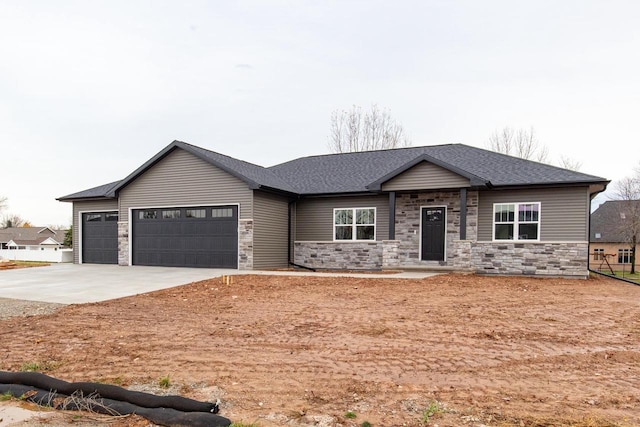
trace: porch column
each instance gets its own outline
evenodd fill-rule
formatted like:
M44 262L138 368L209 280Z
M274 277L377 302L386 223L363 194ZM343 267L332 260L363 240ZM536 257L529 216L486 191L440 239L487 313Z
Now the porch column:
M393 191L389 193L389 231L389 235L388 240L395 240L395 217L396 197L396 193Z
M460 240L466 240L466 233L467 211L467 189L463 187L460 191Z

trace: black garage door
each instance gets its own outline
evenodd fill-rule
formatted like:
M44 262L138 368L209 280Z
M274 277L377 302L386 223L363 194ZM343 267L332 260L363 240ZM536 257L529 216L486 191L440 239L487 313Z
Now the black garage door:
M82 213L82 263L111 264L118 264L118 247L117 226L118 216L117 212L97 212L93 213Z
M133 265L189 267L237 268L238 246L238 206L224 206L222 207L204 207L141 209L132 211L133 236L132 241Z

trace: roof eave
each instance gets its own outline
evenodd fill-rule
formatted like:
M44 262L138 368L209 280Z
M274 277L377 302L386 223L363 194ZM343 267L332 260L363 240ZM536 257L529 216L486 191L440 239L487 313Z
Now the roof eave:
M603 191L610 182L605 180L603 181L575 181L555 182L533 183L524 183L502 184L493 184L492 188L497 190L502 189L515 189L530 188L534 187L541 188L561 187L594 186L603 186Z

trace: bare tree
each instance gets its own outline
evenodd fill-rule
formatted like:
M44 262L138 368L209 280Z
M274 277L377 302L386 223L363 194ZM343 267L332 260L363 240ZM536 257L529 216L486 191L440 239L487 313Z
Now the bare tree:
M635 171L635 176L626 177L615 184L615 196L618 201L619 211L619 222L618 231L624 242L629 244L630 252L631 274L635 274L636 254L636 247L640 238L640 165Z
M0 196L0 211L2 211L6 206L7 198L2 196Z
M2 218L0 222L0 228L21 227L25 224L25 220L18 215L14 214L6 213Z
M339 153L366 151L404 147L409 146L410 142L406 138L403 126L391 116L389 110L380 108L374 104L369 111L363 111L361 107L355 105L349 110L336 110L332 112L328 147L332 152Z
M578 171L582 168L582 163L574 159L567 156L561 155L560 158L559 163L561 167L570 170L574 171Z
M506 127L499 131L495 131L489 138L487 145L492 151L514 156L529 160L534 160L540 162L546 162L548 159L549 151L547 147L538 141L534 128L526 129L522 128L515 130L510 127Z

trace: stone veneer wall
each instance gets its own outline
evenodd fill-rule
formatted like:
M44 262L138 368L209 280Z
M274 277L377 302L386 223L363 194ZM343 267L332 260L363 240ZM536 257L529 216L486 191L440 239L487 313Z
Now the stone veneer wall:
M253 232L254 224L252 219L239 219L239 236L238 259L238 269L245 270L253 269Z
M376 270L381 268L383 255L383 243L375 241L365 242L301 242L299 241L294 243L295 251L294 262L299 265L319 269L359 269Z
M540 242L482 242L458 241L455 246L454 257L454 265L458 268L469 267L478 274L540 275L555 276L588 277L588 242L554 242L550 243Z
M400 263L398 253L398 249L400 242L397 240L386 240L382 242L382 268L392 268L399 267Z
M128 221L118 221L118 265L122 266L126 266L130 265L129 254L129 225Z
M460 237L460 192L433 192L413 194L399 194L396 199L396 230L395 237L399 241L398 252L399 266L409 266L414 267L439 265L450 266L455 265L450 260L452 251L455 251L455 243ZM420 227L421 217L421 207L429 207L446 206L447 210L446 215L447 220L446 231L446 261L442 262L424 261L420 260L420 247L421 231ZM478 191L468 191L467 196L467 239L474 241L477 237Z

